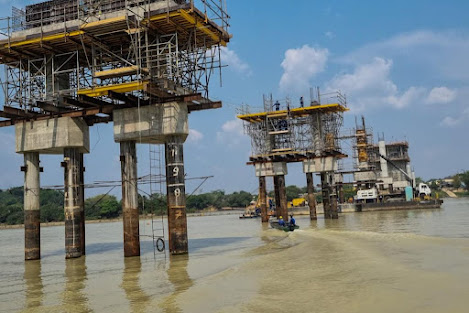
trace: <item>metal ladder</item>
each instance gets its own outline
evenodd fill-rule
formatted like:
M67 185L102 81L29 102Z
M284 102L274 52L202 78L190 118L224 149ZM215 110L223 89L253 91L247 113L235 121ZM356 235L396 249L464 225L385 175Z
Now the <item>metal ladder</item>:
M163 191L163 185L165 180L165 176L162 171L163 165L163 153L164 149L162 145L149 144L150 177L150 200L155 201L152 197L158 197L159 200L164 196ZM166 253L165 244L164 212L163 210L159 215L156 215L156 204L152 209L151 217L152 237L153 241L154 253L157 251Z

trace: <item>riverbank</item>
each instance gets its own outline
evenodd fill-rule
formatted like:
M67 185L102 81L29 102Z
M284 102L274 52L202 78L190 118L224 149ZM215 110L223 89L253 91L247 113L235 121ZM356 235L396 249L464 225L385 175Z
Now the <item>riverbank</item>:
M238 215L243 213L245 211L242 209L234 209L232 210L212 211L208 211L193 213L187 213L187 217L196 216L203 216L226 215ZM86 220L86 224L107 223L119 222L122 221L122 217L117 218L109 219L104 219ZM24 224L8 225L4 224L0 224L0 230L5 229L20 229L24 228ZM47 222L41 223L41 227L63 226L65 222L63 220L58 222ZM150 220L153 218L149 215L140 215L140 220ZM154 216L153 219L160 219L162 216ZM163 217L166 219L166 216Z

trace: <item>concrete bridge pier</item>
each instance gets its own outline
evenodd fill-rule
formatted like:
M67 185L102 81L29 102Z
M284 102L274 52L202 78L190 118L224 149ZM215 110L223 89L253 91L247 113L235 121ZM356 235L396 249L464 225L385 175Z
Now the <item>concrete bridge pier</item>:
M39 170L39 154L64 155L64 183L65 187L64 194L65 236L66 258L74 258L83 255L84 239L81 235L84 230L84 212L83 171L82 153L89 153L89 127L82 118L63 117L51 118L53 119L25 121L15 124L16 152L24 154L25 162L25 247L25 259L40 259L39 244Z
M63 164L64 168L64 193L65 227L65 243L66 259L81 257L83 251L82 247L83 243L81 236L82 230L82 215L84 207L81 184L81 176L82 167L80 153L77 148L64 148L64 160Z
M338 218L337 198L337 194L333 190L334 173L337 169L337 163L336 157L332 156L322 156L309 159L303 161L303 172L308 174L311 173L320 173L321 179L322 198L324 210L324 218L330 218L334 219ZM330 196L334 196L333 200ZM309 194L309 188L308 191Z
M124 256L135 256L140 255L138 216L138 201L136 155L136 142L146 144L165 144L168 213L169 249L171 254L183 254L188 252L187 227L183 154L183 144L189 133L187 102L170 102L149 105L138 108L130 108L114 110L113 114L114 126L114 140L120 143L121 147L122 182L124 223Z
M265 176L273 177L274 186L274 190L276 209L276 214L277 218L281 215L285 221L288 221L288 213L286 193L285 184L285 177L288 173L287 168L287 164L284 162L265 162L261 163L255 163L255 171L256 177L259 177L259 195L261 198L261 214L262 212L262 200L265 204L266 195L265 186ZM268 221L267 211L264 217L266 218L262 217L262 221Z
M24 251L25 249L25 260L35 260L40 259L40 200L39 196L40 190L40 177L39 156L39 152L24 152L24 167L21 168L24 172L24 218L25 242Z
M137 178L137 166L136 145L136 141L130 140L132 141L124 141L120 142L120 154L122 183L122 205L123 217L124 239L124 257L140 256L139 219L138 199Z
M306 173L307 187L307 198L308 204L310 211L310 219L313 220L317 220L316 203L316 199L314 193L314 186L313 173Z
M183 144L185 139L177 136L169 136L165 145L166 178L167 192L168 218L169 248L170 253L174 255L188 253L188 240L187 227L186 204L185 186L184 165Z
M263 223L268 222L269 217L268 216L266 198L266 183L265 176L260 176L259 179L259 198L261 213L261 219Z

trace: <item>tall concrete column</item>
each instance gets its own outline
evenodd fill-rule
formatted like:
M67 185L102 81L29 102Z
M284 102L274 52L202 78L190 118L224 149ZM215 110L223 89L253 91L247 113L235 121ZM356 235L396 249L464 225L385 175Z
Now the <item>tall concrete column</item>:
M166 177L167 191L168 219L169 247L170 253L174 255L179 254L184 254L188 253L188 242L187 227L186 204L185 185L184 168L183 145L184 139L177 136L172 136L167 139L165 146Z
M321 181L322 199L324 211L324 217L325 219L330 218L332 218L331 209L331 205L330 196L331 192L329 183L328 174L323 172L322 174L321 172Z
M277 218L280 216L279 211L280 205L280 201L278 183L278 176L273 176L274 192L275 210L275 214Z
M120 142L120 157L121 165L122 187L122 203L123 217L124 239L124 257L139 256L140 254L139 221L138 198L137 179L137 168L136 141L124 141Z
M24 171L25 175L24 180L24 219L25 241L25 260L35 260L40 259L40 201L39 197L40 189L40 185L39 152L24 152Z
M278 175L274 176L274 185L276 197L276 201L278 197L278 202L276 202L276 213L277 217L282 216L285 222L289 221L288 220L288 215L287 202L285 186L285 176L283 175Z
M66 259L80 257L82 253L81 224L81 212L83 207L80 183L80 171L81 169L80 154L77 148L64 148L64 185L65 189L64 198L65 224L65 241Z
M261 216L262 222L268 222L267 206L266 199L266 183L265 176L260 176L259 179L259 199L261 212Z
M334 219L338 219L338 197L334 187L334 191L331 195L330 202L331 200L331 207L330 218Z
M343 204L344 202L345 204L345 196L343 184L341 182L340 186L339 184L337 188L338 192L338 195L339 203Z
M81 219L80 228L81 241L82 255L86 255L85 242L85 203L84 182L84 170L85 172L84 163L84 154L80 152L80 164L79 169L80 179L79 184L81 199L80 215Z
M307 196L308 204L310 211L310 219L313 220L317 220L316 203L316 199L314 195L314 188L313 173L306 173L307 183L307 191L308 195Z

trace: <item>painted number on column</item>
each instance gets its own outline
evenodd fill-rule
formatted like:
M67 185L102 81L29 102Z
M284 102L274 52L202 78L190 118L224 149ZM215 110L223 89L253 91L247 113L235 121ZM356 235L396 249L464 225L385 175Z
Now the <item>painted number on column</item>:
M177 166L173 168L173 175L174 177L178 176L179 172L179 168Z
M171 150L171 154L173 158L177 155L177 150L174 146Z
M174 194L177 199L181 194L181 190L178 188L177 187L174 191Z

